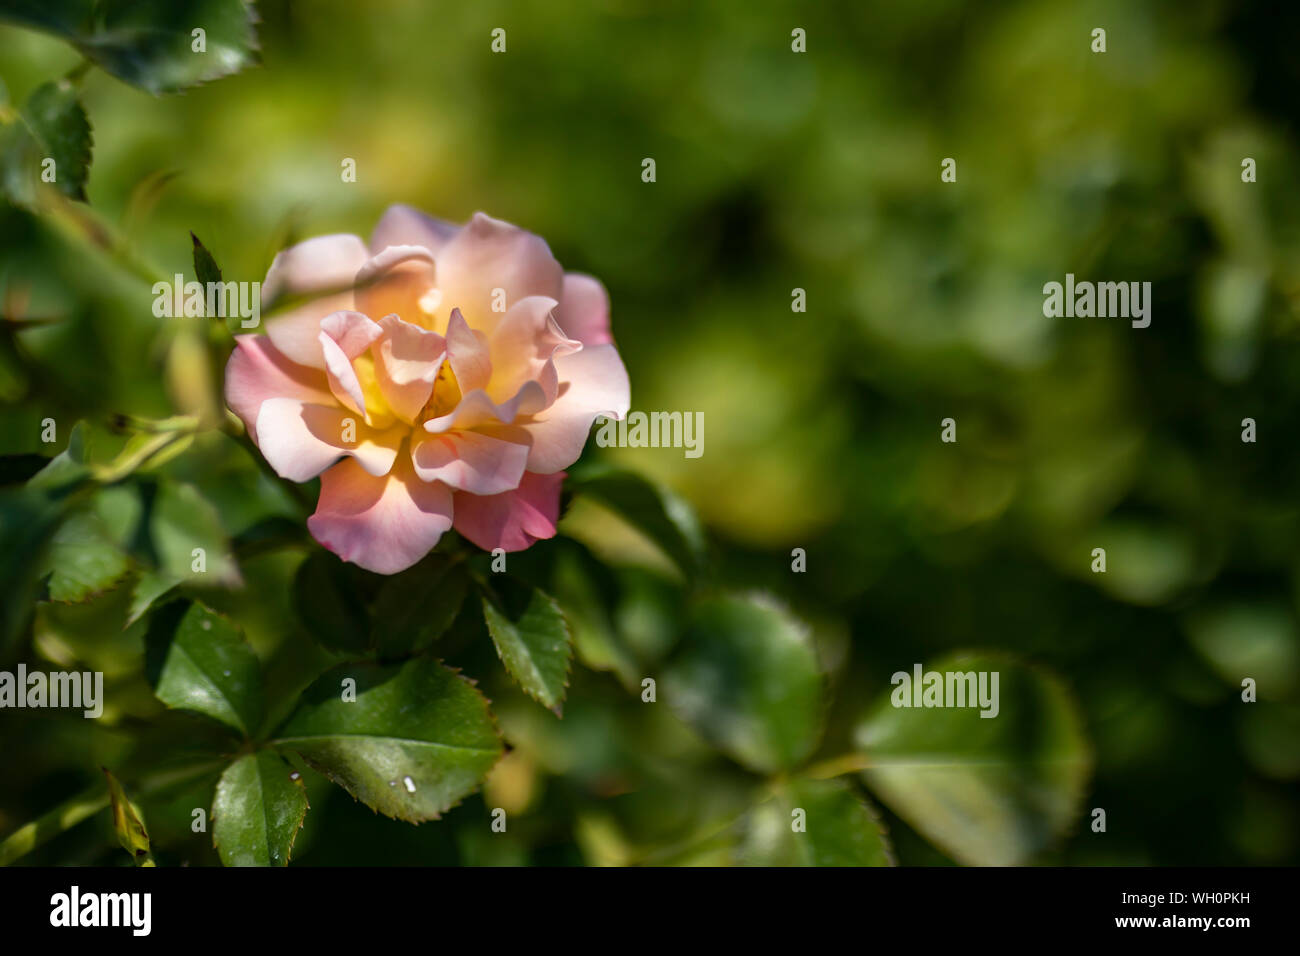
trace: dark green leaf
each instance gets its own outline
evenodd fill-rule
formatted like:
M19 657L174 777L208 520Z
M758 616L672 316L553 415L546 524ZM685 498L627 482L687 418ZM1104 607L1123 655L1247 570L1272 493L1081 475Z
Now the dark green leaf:
M206 286L209 282L216 283L222 283L222 273L214 258L194 233L190 232L193 248L193 261L195 272L198 282Z
M56 601L79 602L110 588L126 574L130 565L127 554L111 537L104 523L94 511L88 508L77 511L65 520L53 537L46 564L51 573L49 584L49 596Z
M668 489L655 485L640 475L606 466L590 466L575 470L567 485L568 490L578 494L586 494L610 508L648 537L660 548L688 575L699 569L703 560L705 549L704 535L698 519L689 504Z
M468 577L462 564L435 552L407 570L386 579L379 590L374 609L374 645L382 659L401 657L426 648L449 628L459 611L467 591Z
M44 565L43 559L62 514L62 505L42 491L29 487L0 490L0 581L4 581L4 599L0 604L0 655L8 649L12 640L21 632L29 619Z
M469 682L435 660L416 658L400 666L349 664L333 669L305 691L298 708L281 730L277 742L300 753L309 763L373 809L388 816L412 822L435 819L478 787L503 751L486 699ZM346 680L355 681L355 701L344 700Z
M207 586L234 585L240 583L240 576L216 509L193 486L177 482L165 481L160 483L150 510L151 539L158 559L159 571L180 581Z
M288 864L292 847L309 807L305 787L299 775L277 754L267 749L243 756L229 766L217 785L212 813L214 843L225 866L284 866Z
M730 596L702 601L692 609L684 641L669 663L658 695L708 740L748 768L765 773L793 767L812 753L820 737L823 715L823 681L814 648L805 627L782 608L767 599Z
M153 93L170 92L237 72L256 60L255 16L251 5L243 0L9 0L0 11L0 18L46 30L66 40L99 67L125 81ZM205 52L195 52L192 31L199 27L205 31Z
M746 865L769 866L888 866L894 863L892 851L882 823L874 809L842 781L794 779L780 786L777 793L750 812L739 859Z
M555 600L539 590L504 579L493 583L492 593L482 594L484 616L497 651L509 673L531 697L559 714L564 700L572 654L572 644L568 625Z
M177 603L164 608L152 619L146 640L150 675L158 698L170 707L201 713L231 727L247 736L256 731L262 714L262 681L259 661L235 624L199 604Z
M65 195L82 201L86 200L85 185L89 172L93 142L89 121L79 100L76 88L65 82L43 84L32 92L21 111L35 148L31 156L33 163L30 174L39 180L42 171L41 166L45 159L53 159L54 186Z
M365 572L353 565L342 561L333 553L316 549L300 565L293 581L293 603L297 613L311 635L324 647L346 653L359 654L368 649L371 627L363 586Z
M992 673L998 673L997 716L981 718L981 707L894 707L893 698L905 696L903 683L877 703L855 736L870 766L862 775L874 793L916 829L959 862L980 865L1014 865L1030 860L1066 829L1077 813L1092 761L1080 716L1065 687L1054 677L1007 656L957 655L932 663L926 672L988 674L986 689L992 691Z

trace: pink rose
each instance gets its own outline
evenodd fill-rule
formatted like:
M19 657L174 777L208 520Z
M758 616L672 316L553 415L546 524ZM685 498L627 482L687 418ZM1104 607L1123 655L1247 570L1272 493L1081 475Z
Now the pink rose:
M319 542L342 558L378 573L393 574L419 561L451 527L485 550L518 551L555 534L564 469L579 457L596 416L623 418L629 407L629 378L610 336L607 293L595 278L564 272L541 238L480 213L459 228L397 204L383 215L368 247L353 234L312 238L277 255L262 286L265 299L307 296L304 303L268 323L267 336L240 335L226 370L226 398L271 466L284 478L301 482L321 475L321 496L307 526Z

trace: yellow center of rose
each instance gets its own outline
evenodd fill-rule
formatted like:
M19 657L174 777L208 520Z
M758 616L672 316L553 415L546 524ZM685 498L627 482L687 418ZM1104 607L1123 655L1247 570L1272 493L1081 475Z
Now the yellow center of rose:
M423 418L436 418L451 412L461 401L462 393L455 375L448 361L444 359L434 382L429 401L425 405Z
M389 405L384 395L377 376L374 358L368 350L352 361L352 366L360 384L369 426L376 429L385 429L396 423L397 417Z

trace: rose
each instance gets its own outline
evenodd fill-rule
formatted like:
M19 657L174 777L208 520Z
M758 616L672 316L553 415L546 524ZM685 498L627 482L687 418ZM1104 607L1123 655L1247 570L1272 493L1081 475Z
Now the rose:
M292 297L286 314L268 321L266 335L239 335L226 370L225 397L272 468L285 479L302 482L321 475L320 501L307 524L314 538L342 558L379 573L394 574L421 559L450 527L484 550L518 551L555 534L564 469L578 459L597 416L622 418L629 408L628 376L610 336L607 293L597 279L563 271L542 238L479 213L459 228L397 204L384 213L368 247L355 235L331 235L310 239L276 255L262 288L265 299Z

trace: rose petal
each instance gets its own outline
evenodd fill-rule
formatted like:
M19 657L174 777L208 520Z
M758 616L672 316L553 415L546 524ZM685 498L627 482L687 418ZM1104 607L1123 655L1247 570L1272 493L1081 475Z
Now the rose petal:
M624 418L630 406L630 388L626 369L613 345L599 345L557 358L555 363L561 382L560 394L549 407L533 415L532 421L519 423L534 439L527 466L530 472L549 474L571 465L581 453L596 417Z
M427 420L423 428L430 433L443 433L453 428L472 429L485 425L490 426L513 424L520 415L531 415L546 408L548 402L541 386L536 382L525 382L512 399L500 404L494 403L483 390L476 390L465 395L455 409L440 417Z
M432 328L433 316L441 297L437 293L435 281L436 269L432 253L419 245L389 246L366 262L356 275L355 301L357 310L371 316L397 315L409 323L428 328Z
M236 346L228 361L225 374L225 400L243 422L251 439L257 443L256 424L259 409L265 400L273 398L293 398L305 402L329 405L333 400L326 377L318 370L292 363L275 348L268 337L260 335L240 335L235 337Z
M554 536L559 513L560 492L565 473L542 475L525 472L517 489L496 495L478 496L463 491L454 494L454 526L459 533L488 552L498 547L510 552L526 549L537 540Z
M262 403L256 423L259 447L267 461L278 474L289 480L303 482L315 477L341 456L355 457L364 469L374 475L385 475L392 467L402 440L408 430L404 425L384 430L372 429L354 418L353 414L339 407L305 403L291 398L270 398ZM351 443L343 441L348 420L354 423L356 441Z
M609 296L602 283L590 276L578 273L566 273L563 282L563 292L556 318L560 326L567 335L589 346L613 343L609 315Z
M308 528L317 541L343 559L380 574L393 574L412 566L430 551L452 524L453 494L443 485L420 482L404 455L389 475L372 476L350 458L341 462L321 475L321 490L316 512L308 519Z
M383 334L383 329L362 313L350 311L339 311L322 320L318 341L325 360L328 381L332 392L338 402L370 421L362 386L352 362Z
M452 308L460 308L471 327L490 332L502 316L492 311L494 289L500 288L505 292L505 308L528 295L546 295L558 301L563 288L563 271L543 239L510 224L477 212L468 224L436 252L438 285L443 294L438 318L446 322Z
M553 402L557 396L558 375L551 359L582 349L581 343L565 336L551 315L557 304L555 300L540 296L528 296L510 308L491 335L492 377L486 391L493 400L500 402L515 394L525 381L538 381L547 397L547 404Z
M364 244L357 236L342 234L309 239L277 254L262 285L262 309L270 310L278 299L324 293L267 321L266 330L276 348L294 362L316 368L325 368L318 342L319 321L332 312L353 307L352 285L358 271L371 257Z
M412 455L416 473L422 481L442 481L452 488L480 495L494 495L517 487L523 475L529 447L476 431L457 431L433 436L416 437Z
M489 341L484 333L469 328L458 308L452 311L447 330L447 358L463 395L486 387L492 375L492 365Z
M402 204L393 204L386 210L372 234L370 246L372 252L379 253L389 246L410 245L420 246L435 253L460 230L459 226L429 216L409 206Z
M445 352L445 341L442 336L406 322L395 315L387 315L379 324L385 336L374 347L377 353L376 370L380 389L390 408L404 421L413 424L428 401Z

